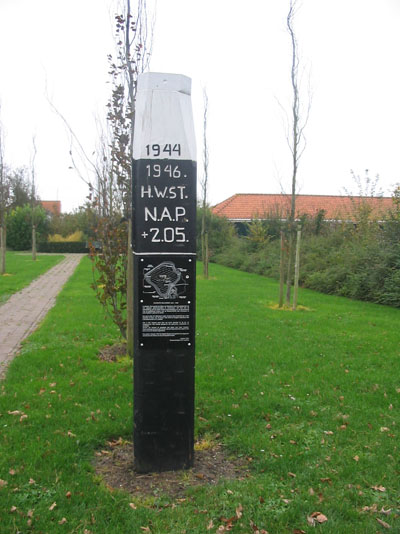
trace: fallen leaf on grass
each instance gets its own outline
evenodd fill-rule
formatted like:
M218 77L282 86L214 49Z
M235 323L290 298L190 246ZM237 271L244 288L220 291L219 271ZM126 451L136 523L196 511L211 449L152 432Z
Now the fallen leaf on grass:
M30 518L32 518L34 514L34 511L33 510L29 510L27 513L27 517Z
M207 526L207 530L210 530L215 527L214 526L213 520L210 520Z
M7 481L0 479L0 488L5 487L8 483Z
M67 432L68 437L76 437L76 434L75 434L70 431Z
M291 472L290 473L289 471L288 476L292 478L296 478L296 474L295 474Z
M364 506L361 511L364 512L377 512L377 504L375 503L371 506Z
M352 458L357 462L359 461L359 456L357 455Z
M57 506L56 502L55 502L49 507L49 511L53 511L56 506Z
M254 534L269 534L267 533L269 532L264 529L259 529L257 525L252 521L250 519L250 525L252 529Z
M69 490L67 493L66 491L65 497L68 499L70 499L72 495L72 494Z
M8 411L8 414L11 415L19 415L23 413L24 412L22 412L18 410L13 410L15 411Z
M229 518L221 517L219 520L226 524L224 525L220 525L217 530L216 532L219 533L227 532L231 530L236 522L243 516L243 508L241 504L240 504L236 507L235 512L235 516L233 516Z
M129 504L130 508L134 510L138 509L137 508L137 506L132 502L130 503Z
M140 527L142 531L147 533L151 533L150 527L146 526L148 527L142 527L144 526Z
M386 522L381 520L378 518L376 518L377 522L382 526L387 529L391 529L391 526L387 523Z
M239 504L235 511L236 511L236 516L239 520L242 516L243 514L243 508L241 504Z
M59 521L58 522L59 525L63 525L63 524L67 523L67 519L64 517Z
M299 529L294 529L293 534L305 534L307 533L303 530Z
M115 447L120 446L124 444L124 441L122 437L119 437L118 440L108 441L107 443L109 446L114 448Z
M307 517L307 523L308 521L309 525L314 526L318 523L319 524L321 524L327 521L328 521L328 519L325 515L320 512L315 512L308 516Z
M13 476L17 473L16 472L14 469L10 469L9 472L10 475Z
M380 492L385 492L386 490L386 488L381 485L374 485L376 486L372 486L372 490L373 489Z
M14 513L17 509L17 507L16 506L12 506L10 510L11 513Z

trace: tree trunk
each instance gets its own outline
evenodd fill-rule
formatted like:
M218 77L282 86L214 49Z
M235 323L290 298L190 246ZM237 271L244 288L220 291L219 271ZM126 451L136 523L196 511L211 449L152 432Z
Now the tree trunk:
M297 307L298 290L299 280L300 258L301 235L301 228L299 225L297 232L296 250L295 267L294 289L293 300L293 305L292 309L295 311Z
M6 273L6 230L5 226L1 226L0 229L0 274L2 275Z
M287 268L286 291L286 306L290 306L291 295L292 275L292 267L293 245L293 234L290 228L289 233L288 257Z
M208 238L208 232L206 232L204 237L205 241L205 248L204 246L205 257L203 263L203 271L205 279L208 279L209 277L209 257Z
M281 230L280 237L280 280L279 301L279 308L283 308L284 292L284 234L283 230Z
M36 228L34 224L32 227L32 260L35 261L36 261L36 256L37 252L36 245Z
M208 233L206 229L206 210L207 208L204 201L203 203L202 217L201 238L202 257L203 267L203 275L205 279L208 279Z
M133 283L134 279L133 266L133 254L131 245L132 241L132 221L129 217L128 224L128 236L127 259L127 327L126 331L127 347L127 352L130 357L133 358L134 352L134 308L133 304L134 296Z

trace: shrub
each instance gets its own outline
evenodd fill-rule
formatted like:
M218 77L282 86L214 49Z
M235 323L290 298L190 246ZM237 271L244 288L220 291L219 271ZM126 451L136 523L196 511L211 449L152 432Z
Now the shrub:
M22 207L18 207L10 213L10 214L7 218L7 245L14 250L29 250L32 246L32 209L30 205L26 205ZM38 244L46 240L49 227L49 219L44 209L40 206L34 206L33 216L36 224L36 238Z
M236 233L233 225L225 218L219 217L211 213L211 212L207 207L207 217L208 239L209 255L210 261L215 261L215 257L222 251L233 244ZM202 261L201 252L201 230L202 208L197 208L197 220L196 222L198 259Z
M70 242L43 242L39 243L38 247L38 251L44 253L89 253L88 244L85 242Z
M54 234L49 236L48 239L49 242L83 242L84 240L84 235L82 231L80 230L76 230L75 232L65 237L60 234Z
M365 216L360 224L337 222L330 223L322 221L322 215L318 213L318 219L307 218L303 220L304 225L302 235L300 269L300 285L325 293L400 307L400 218L399 211L394 211L384 223L375 220L363 212ZM279 279L279 240L269 237L261 221L248 226L247 236L233 237L228 246L224 247L215 255L214 260L226 266Z

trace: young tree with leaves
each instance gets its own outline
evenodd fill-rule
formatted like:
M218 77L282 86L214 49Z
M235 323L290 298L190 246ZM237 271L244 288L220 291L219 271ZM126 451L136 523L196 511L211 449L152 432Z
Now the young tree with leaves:
M115 15L116 53L108 56L110 69L111 85L111 94L107 107L107 126L101 129L100 141L96 161L87 154L78 137L66 119L48 98L49 104L65 125L70 137L70 154L72 167L89 187L89 207L93 212L97 223L91 248L94 277L93 287L100 301L115 322L124 338L128 337L127 347L129 354L133 356L133 306L129 306L126 314L127 303L133 304L133 267L130 232L131 220L131 202L132 156L135 103L137 78L148 66L151 54L152 30L149 24L146 0L135 0L135 10L131 9L131 0L123 0L120 14ZM90 174L95 175L95 182L90 178ZM101 243L99 248L95 242Z
M117 47L115 57L109 56L112 93L107 108L108 127L110 132L109 153L103 159L108 165L106 172L98 173L98 189L96 201L100 203L103 214L97 229L97 235L102 244L102 250L92 249L92 256L95 268L102 283L96 283L96 291L102 303L111 305L114 318L119 326L122 335L127 338L127 351L133 357L133 262L131 246L131 191L132 173L132 159L134 128L135 101L138 75L147 69L151 53L151 37L149 27L146 0L137 0L135 15L132 11L130 0L124 2L124 13L116 16L116 43ZM117 254L121 261L114 263L115 247L120 249ZM118 309L119 306L127 308L126 318ZM122 233L126 237L124 251Z

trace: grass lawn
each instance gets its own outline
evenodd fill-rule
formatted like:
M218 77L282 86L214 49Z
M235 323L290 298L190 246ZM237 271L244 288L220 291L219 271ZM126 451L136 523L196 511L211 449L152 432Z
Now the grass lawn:
M211 264L211 280L198 280L196 388L196 438L220 439L231 455L244 457L251 474L244 480L226 481L214 486L189 488L186 500L173 502L161 494L134 502L126 492L112 491L95 475L92 464L96 451L106 448L106 442L121 437L130 441L132 432L132 374L130 362L108 363L97 359L97 349L118 339L116 330L104 316L89 286L91 277L89 260L84 258L72 279L68 282L40 329L24 344L21 355L11 363L6 380L0 384L0 533L117 533L188 534L226 532L228 524L222 519L240 515L231 532L245 534L286 534L321 532L328 534L365 534L400 530L399 435L400 377L399 310L323 295L310 291L300 291L299 303L309 311L288 312L270 308L278 296L278 284L268 279ZM311 527L312 514L324 522Z
M33 262L31 254L23 254L16 252L6 252L6 274L0 277L0 304L7 300L12 294L17 292L31 283L34 279L61 261L65 257L61 255L37 255L37 260Z

